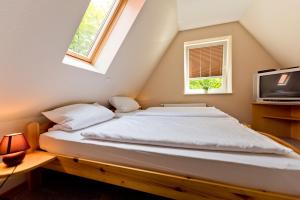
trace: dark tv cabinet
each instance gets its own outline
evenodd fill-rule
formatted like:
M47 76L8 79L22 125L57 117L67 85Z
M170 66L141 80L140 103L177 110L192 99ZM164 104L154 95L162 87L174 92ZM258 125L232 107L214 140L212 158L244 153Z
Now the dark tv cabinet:
M271 134L280 138L284 140L294 146L300 149L300 104L296 103L271 103L267 102L267 103L261 102L263 103L252 103L252 123L251 127L255 130Z

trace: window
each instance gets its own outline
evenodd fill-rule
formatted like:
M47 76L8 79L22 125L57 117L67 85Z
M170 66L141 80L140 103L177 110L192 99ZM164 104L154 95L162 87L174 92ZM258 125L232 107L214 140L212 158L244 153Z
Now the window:
M231 76L232 64L231 57L232 49L231 51L232 41L231 36L224 36L226 37L208 39L197 41L184 42L184 66L185 94L203 94L210 93L208 94L225 93L232 93L232 80Z
M90 63L94 63L97 55L99 52L112 29L125 5L126 0L91 0L85 13L68 49L67 54L68 55L76 58Z

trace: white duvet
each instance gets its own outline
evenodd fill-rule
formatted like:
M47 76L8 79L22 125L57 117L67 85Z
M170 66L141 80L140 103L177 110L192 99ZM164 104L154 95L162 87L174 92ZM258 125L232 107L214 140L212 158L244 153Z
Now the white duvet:
M229 115L219 110L214 107L151 107L146 110L136 113L137 116L162 116L179 117L177 116L186 117L229 117Z
M82 136L88 139L139 144L143 144L191 149L212 150L232 151L260 153L289 154L292 150L275 142L267 137L241 125L237 120L214 108L191 110L187 109L171 110L159 108L160 109L150 109L139 113L134 116L125 116L118 119L112 120L99 125L94 129L81 131Z

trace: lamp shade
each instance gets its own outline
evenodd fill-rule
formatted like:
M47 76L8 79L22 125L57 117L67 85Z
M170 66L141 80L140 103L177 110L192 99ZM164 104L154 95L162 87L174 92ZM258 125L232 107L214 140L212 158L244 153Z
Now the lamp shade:
M0 154L2 155L14 153L25 151L30 148L30 147L25 137L22 133L16 133L12 134L9 134L4 136L0 144Z

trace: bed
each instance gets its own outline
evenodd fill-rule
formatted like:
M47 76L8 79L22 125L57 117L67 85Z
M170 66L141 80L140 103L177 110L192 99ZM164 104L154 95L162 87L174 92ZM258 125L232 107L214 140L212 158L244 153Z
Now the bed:
M56 161L48 164L46 168L80 176L113 184L176 199L299 199L300 193L300 187L298 183L300 179L300 163L299 156L294 152L288 155L279 155L267 153L254 153L227 151L214 151L207 149L193 149L144 144L124 143L117 141L111 141L88 139L83 137L82 130L72 132L56 131L44 132L49 126L48 122L43 124L31 123L28 127L28 132L35 141L39 140L39 147L58 156ZM139 112L120 115L118 118L134 116ZM160 108L154 110L149 114L156 116L160 113ZM174 112L168 112L175 116L179 108ZM99 124L88 129L95 129Z

